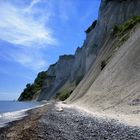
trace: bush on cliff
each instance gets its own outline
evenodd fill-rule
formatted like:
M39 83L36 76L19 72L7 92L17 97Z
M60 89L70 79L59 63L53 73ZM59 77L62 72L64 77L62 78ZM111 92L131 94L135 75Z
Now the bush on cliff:
M96 24L97 24L97 20L95 20L92 24L85 32L88 33L95 28Z
M116 35L123 35L126 31L131 29L138 23L140 23L140 16L136 16L132 18L127 21L123 24L118 26L119 25L115 25L113 29L113 34Z
M27 84L26 87L22 93L19 99L21 101L27 100L31 100L36 93L42 88L44 80L45 80L47 76L47 72L44 71L40 72L37 76L37 77L34 82L33 84Z
M103 70L106 65L107 65L105 60L104 59L101 63L101 70Z
M56 94L55 99L59 99L60 101L64 101L65 100L70 96L73 91L67 91L63 92L60 92Z
M113 1L115 0L104 0L106 4L109 2ZM126 0L116 0L119 2L128 1Z

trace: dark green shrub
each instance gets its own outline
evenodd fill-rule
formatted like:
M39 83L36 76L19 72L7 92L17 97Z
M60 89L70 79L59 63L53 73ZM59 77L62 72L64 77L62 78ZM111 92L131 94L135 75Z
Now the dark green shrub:
M38 91L42 88L44 80L46 79L47 75L48 74L44 71L40 72L37 76L37 77L34 82L33 84L27 84L25 89L24 90L21 94L20 98L19 98L21 101L26 100L31 100L35 94L36 92L37 94L37 90Z
M121 30L120 26L115 25L113 28L113 33L114 35L120 32Z
M104 59L101 63L101 70L103 70L106 65L106 61Z
M138 23L140 23L140 16L136 16L132 18L127 21L123 24L119 26L115 25L113 29L113 34L116 35L123 35L126 31L131 29Z
M113 0L104 0L106 4L107 4L112 1L115 1ZM128 0L115 0L119 2L127 1Z
M92 24L85 32L88 33L95 28L96 24L97 24L97 20L95 20Z
M62 101L66 100L71 94L73 91L69 91L65 92L61 93L61 92L56 94L55 99L58 99Z

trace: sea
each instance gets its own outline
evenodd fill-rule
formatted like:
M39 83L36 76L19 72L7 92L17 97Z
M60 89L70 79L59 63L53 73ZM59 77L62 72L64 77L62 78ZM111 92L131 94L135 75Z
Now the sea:
M5 126L9 124L8 123L13 121L18 120L26 116L27 116L27 115L26 111L28 110L42 106L43 106L43 104L38 102L26 102L10 101L0 101L0 128Z

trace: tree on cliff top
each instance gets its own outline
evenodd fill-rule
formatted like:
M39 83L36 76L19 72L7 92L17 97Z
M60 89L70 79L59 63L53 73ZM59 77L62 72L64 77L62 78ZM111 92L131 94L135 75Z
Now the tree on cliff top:
M27 100L31 100L36 93L40 90L41 90L41 89L43 85L43 83L47 76L47 72L45 71L41 71L43 72L39 72L36 79L35 79L33 84L28 83L26 86L26 87L22 93L19 99L21 101Z

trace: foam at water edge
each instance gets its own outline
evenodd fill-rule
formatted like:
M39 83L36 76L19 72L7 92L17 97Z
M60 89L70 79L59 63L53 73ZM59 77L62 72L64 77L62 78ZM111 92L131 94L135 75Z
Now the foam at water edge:
M0 114L0 128L5 126L10 122L17 120L19 120L26 116L27 116L27 115L26 111L37 108L44 106L45 104L41 105L39 105L35 107L30 108L21 110L19 111L12 112L8 112Z
M7 123L20 119L28 115L24 112L27 110L22 110L20 111L10 112L4 113L0 115L0 127L4 127Z

